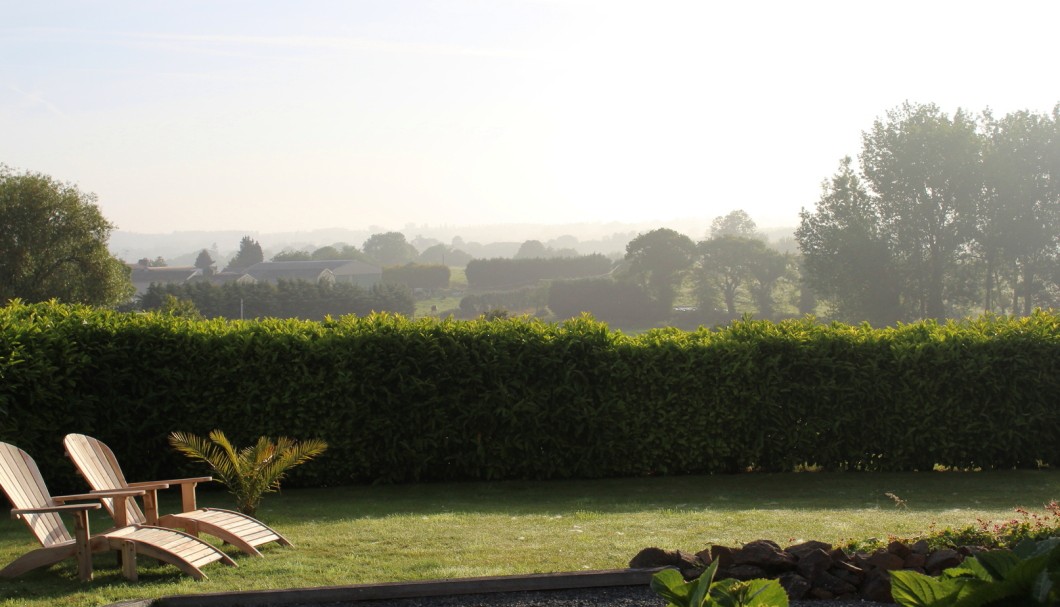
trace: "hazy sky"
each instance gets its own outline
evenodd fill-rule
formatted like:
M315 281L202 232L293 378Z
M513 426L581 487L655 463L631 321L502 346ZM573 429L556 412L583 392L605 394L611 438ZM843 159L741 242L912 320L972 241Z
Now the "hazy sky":
M91 1L6 2L0 20L0 163L53 175L98 195L103 214L122 230L145 232L228 229L268 232L333 227L349 228L600 221L643 221L714 217L742 207L764 227L796 224L800 207L811 207L842 156L858 154L861 131L903 101L934 102L945 110L1048 111L1060 100L1056 39L1060 1L995 1L750 2L581 0Z

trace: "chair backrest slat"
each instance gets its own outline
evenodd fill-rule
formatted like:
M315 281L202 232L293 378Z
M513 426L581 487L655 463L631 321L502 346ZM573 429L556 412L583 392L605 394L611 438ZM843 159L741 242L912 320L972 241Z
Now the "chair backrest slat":
M58 505L51 497L37 466L31 457L24 451L12 445L0 442L0 485L14 508L35 508L50 507ZM74 540L57 513L18 515L25 522L39 542L45 547Z
M128 484L113 452L109 447L97 439L81 434L69 434L63 439L67 455L93 490L114 490L127 488ZM146 517L134 499L126 499L127 520L129 524L146 524ZM114 500L109 498L102 500L106 509L113 515Z

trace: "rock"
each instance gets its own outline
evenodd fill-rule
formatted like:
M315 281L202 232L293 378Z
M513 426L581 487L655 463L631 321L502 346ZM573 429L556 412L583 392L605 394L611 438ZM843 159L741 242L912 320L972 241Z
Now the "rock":
M753 565L772 572L785 571L793 569L796 563L796 558L782 550L776 543L766 540L757 540L746 544L741 548L732 553L733 561L736 565Z
M829 553L832 549L831 544L817 541L809 541L790 546L784 550L798 559L802 559L806 555L816 550L820 550Z
M849 571L842 569L834 569L828 572L839 579L848 583L856 588L861 582L861 577Z
M911 569L923 569L927 559L926 555L915 552L911 552L904 560L904 568Z
M683 578L687 581L691 581L697 579L705 572L705 568L697 567L698 568L682 569L680 571Z
M832 569L844 571L855 575L859 580L864 578L865 570L855 564L843 561L833 561L833 565Z
M721 545L715 545L710 547L710 554L712 558L712 561L718 561L719 568L727 568L733 564L732 549Z
M799 559L796 565L796 569L800 575L808 580L812 581L816 579L820 573L827 571L833 564L833 560L829 554L820 548L807 553Z
M829 553L833 560L838 561L850 562L851 560L850 556L846 552L839 548L836 548L829 552Z
M940 549L929 555L925 563L924 568L933 575L934 575L948 568L954 567L962 562L963 558L957 551L950 549Z
M629 564L629 568L654 568L672 566L682 570L699 567L702 565L695 556L678 550L666 550L655 547L650 547L642 550L632 558Z
M809 596L815 599L824 600L831 600L835 598L834 594L822 588L818 587L813 587L809 592Z
M872 601L884 603L894 603L891 593L891 583L889 573L884 570L877 569L868 573L865 580L862 584L860 590L860 596L867 601Z
M743 581L768 577L766 570L761 567L751 564L741 564L732 566L727 569L728 576L735 579Z
M884 550L880 550L868 557L865 561L866 568L877 568L887 570L892 570L901 569L904 565L904 560L902 557Z
M825 571L819 575L813 583L815 588L822 588L828 591L834 596L857 592L857 588L853 585Z
M697 557L704 567L708 567L713 561L713 557L711 553L709 548L697 552L695 556Z
M886 551L890 553L896 555L904 560L912 551L910 547L903 543L898 541L893 541L888 544Z
M927 555L930 551L930 549L927 540L919 540L911 546L911 551L918 554Z
M802 576L793 572L788 572L779 576L778 581L788 595L790 600L798 600L804 598L811 588L810 582Z

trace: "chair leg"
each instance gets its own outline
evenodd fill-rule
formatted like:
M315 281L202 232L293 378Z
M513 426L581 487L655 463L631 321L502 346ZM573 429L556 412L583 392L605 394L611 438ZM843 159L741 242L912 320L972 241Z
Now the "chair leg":
M77 547L76 553L76 557L78 568L78 576L81 581L91 581L93 576L92 553L89 543L90 531L89 527L88 514L87 510L81 510L76 513L75 520L75 539Z
M123 541L121 550L122 570L123 576L130 581L136 582L138 578L136 546L133 541Z

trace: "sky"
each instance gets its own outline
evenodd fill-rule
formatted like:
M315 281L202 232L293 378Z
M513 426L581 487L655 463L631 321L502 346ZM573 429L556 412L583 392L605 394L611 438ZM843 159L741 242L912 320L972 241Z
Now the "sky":
M1055 29L1060 20L1060 3L1049 0L995 2L926 0L712 2L685 0L290 0L146 2L142 0L6 2L0 22L0 162L14 169L41 172L95 194L104 216L123 231L159 234L193 230L239 230L262 233L335 227L352 229L505 224L706 220L741 208L762 227L795 226L802 207L811 209L843 156L858 156L862 132L905 101L936 104L944 111L1050 111L1060 100Z

